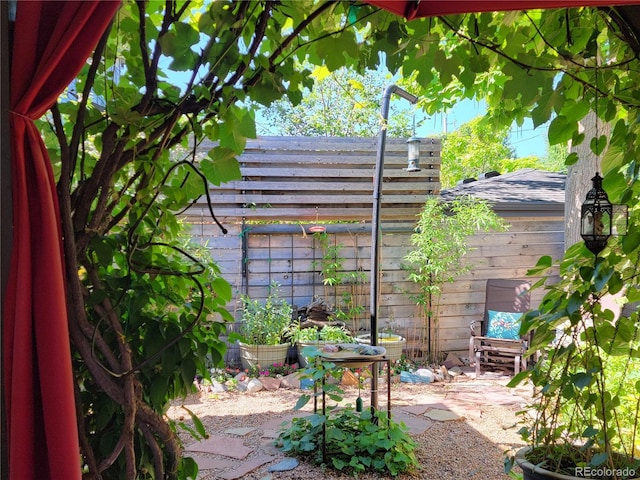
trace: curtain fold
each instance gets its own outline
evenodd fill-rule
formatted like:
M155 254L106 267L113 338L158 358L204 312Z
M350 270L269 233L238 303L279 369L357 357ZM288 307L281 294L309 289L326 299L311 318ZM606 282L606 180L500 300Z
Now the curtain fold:
M18 1L12 48L10 116L11 156L13 200L13 248L3 316L3 390L7 427L6 450L9 478L18 480L43 479L70 480L81 478L81 471L65 290L63 250L59 210L52 168L44 143L33 121L41 117L80 71L120 4L112 1L43 1Z

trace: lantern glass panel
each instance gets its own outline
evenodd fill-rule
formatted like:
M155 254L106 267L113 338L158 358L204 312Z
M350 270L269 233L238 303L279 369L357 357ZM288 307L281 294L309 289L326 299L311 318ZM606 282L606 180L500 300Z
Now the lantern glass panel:
M628 224L628 209L627 205L623 204L613 204L612 221L612 235L619 236L627 234Z
M420 140L412 138L407 142L408 146L408 158L409 162L414 161L417 165L419 164L420 150Z

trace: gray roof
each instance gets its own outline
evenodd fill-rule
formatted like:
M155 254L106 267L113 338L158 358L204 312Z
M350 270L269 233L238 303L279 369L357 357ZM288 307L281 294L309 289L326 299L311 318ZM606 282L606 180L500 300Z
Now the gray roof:
M456 197L466 195L485 199L495 206L493 208L516 209L563 209L565 201L565 185L566 175L561 173L544 171L528 168L509 173L477 180L467 183L457 185L452 188L441 191L441 199L446 200L452 200Z

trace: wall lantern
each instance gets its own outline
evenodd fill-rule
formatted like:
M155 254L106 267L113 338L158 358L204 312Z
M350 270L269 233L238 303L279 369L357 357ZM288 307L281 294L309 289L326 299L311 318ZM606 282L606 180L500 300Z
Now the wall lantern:
M420 139L414 136L407 140L408 152L408 165L406 171L409 172L416 172L420 171L419 161L420 159Z
M591 179L593 183L593 188L587 193L586 198L581 208L581 235L585 242L587 248L596 255L603 250L606 245L608 240L611 235L626 235L628 214L626 205L612 205L608 198L607 194L602 187L602 178L597 171L596 175Z

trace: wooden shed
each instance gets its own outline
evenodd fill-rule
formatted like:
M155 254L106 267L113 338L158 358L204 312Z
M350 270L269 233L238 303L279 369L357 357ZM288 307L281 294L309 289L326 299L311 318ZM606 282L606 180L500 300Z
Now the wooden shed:
M439 322L435 332L440 351L456 351L464 354L468 348L469 324L483 315L486 280L492 278L526 278L527 270L533 267L541 256L548 255L555 259L561 258L564 252L564 209L565 197L564 188L566 175L553 172L547 172L531 169L524 169L511 173L494 176L490 174L481 179L464 183L441 192L441 198L446 201L466 194L489 201L495 212L509 224L509 231L479 234L468 240L472 249L463 260L473 266L470 273L445 286L439 307ZM544 292L536 289L532 295L532 307L538 305Z

